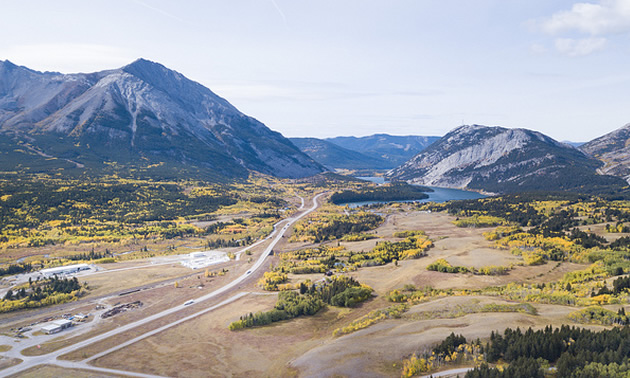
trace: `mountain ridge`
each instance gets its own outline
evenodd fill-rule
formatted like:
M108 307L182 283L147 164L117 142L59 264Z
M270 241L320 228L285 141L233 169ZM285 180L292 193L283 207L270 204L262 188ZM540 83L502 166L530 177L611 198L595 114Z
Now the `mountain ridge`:
M388 168L394 168L402 164L420 152L441 137L431 136L409 135L403 136L391 135L384 133L380 133L362 137L344 136L323 139L346 149L356 151L368 156L390 162Z
M595 188L622 187L622 183L615 177L597 175L596 170L602 165L599 161L570 146L555 140L541 133L526 129L510 129L502 127L491 127L479 125L464 125L454 129L403 165L388 172L387 178L411 182L415 184L480 190L497 193L547 190L591 191Z
M17 143L26 143L46 154L79 162L88 166L97 166L109 162L150 165L164 163L197 168L228 177L245 177L250 170L281 177L305 177L322 172L324 168L299 150L290 141L253 118L243 114L228 102L207 88L160 64L142 58L120 68L84 74L43 73L0 60L0 133L13 138Z
M310 157L324 166L331 169L387 169L391 168L390 162L384 159L373 156L369 156L357 151L347 149L323 139L313 138L290 138L288 139L303 152L310 156Z
M630 183L630 122L620 128L590 141L579 147L579 149L587 154L596 158L603 162L603 166L599 168L599 172L603 174L607 174L621 177L625 180Z

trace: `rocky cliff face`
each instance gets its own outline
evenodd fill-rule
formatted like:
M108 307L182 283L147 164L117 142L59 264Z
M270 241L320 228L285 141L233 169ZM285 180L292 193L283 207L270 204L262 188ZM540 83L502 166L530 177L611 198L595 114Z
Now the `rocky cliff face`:
M617 176L621 177L630 183L630 123L621 128L589 142L581 146L580 149L589 155L602 161L605 164L599 168L599 173Z
M587 186L610 185L620 184L615 178L596 175L596 171L600 163L576 149L537 132L524 129L512 129L474 125L466 125L453 130L406 163L388 173L389 179L402 180L423 185L482 190L499 193L538 190L578 190Z
M244 176L251 170L282 177L305 177L321 172L323 168L299 150L288 140L256 120L241 113L228 102L203 86L157 63L140 59L122 68L88 74L75 74L43 73L17 66L7 61L0 63L0 133L41 153L90 165L106 162L127 163L174 163L185 166L194 166L228 176Z

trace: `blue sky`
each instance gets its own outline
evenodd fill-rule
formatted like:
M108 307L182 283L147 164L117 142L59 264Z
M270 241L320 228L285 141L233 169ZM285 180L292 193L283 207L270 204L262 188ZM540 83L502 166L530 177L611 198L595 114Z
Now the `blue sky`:
M4 0L0 14L0 58L41 71L90 72L123 66L139 57L157 61L212 89L243 111L287 136L312 136L367 135L380 132L401 135L442 135L462 123L531 128L561 140L586 141L630 123L630 0L557 1L539 0L315 0L153 1L149 0L99 1L28 1Z

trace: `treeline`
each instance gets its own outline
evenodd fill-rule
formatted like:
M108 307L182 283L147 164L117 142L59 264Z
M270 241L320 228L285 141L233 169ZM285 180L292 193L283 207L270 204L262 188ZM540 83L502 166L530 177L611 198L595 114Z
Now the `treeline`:
M300 295L293 291L281 291L278 296L278 300L272 310L264 312L259 312L255 314L251 313L242 317L237 321L233 322L229 325L229 329L233 331L245 328L267 325L276 322L293 318L304 315L314 315L324 306L323 302L318 298L308 295Z
M295 225L294 230L294 234L291 239L293 241L311 241L316 243L328 240L338 239L347 234L356 234L376 228L383 222L383 218L377 214L362 212L360 213L346 215L328 214L303 220Z
M608 330L594 331L564 325L560 328L553 329L549 326L542 330L535 331L530 328L526 331L506 329L503 334L492 332L488 343L484 349L487 362L493 363L500 360L510 363L509 367L502 372L485 364L469 372L465 377L544 377L541 367L541 361L555 364L557 377L597 377L610 368L617 368L624 365L628 366L630 355L630 327L619 327Z
M15 290L9 289L0 303L0 312L8 312L26 308L32 308L67 302L77 299L82 287L76 277L70 279L66 278L61 279L56 276L49 279L33 281L29 280L28 286L23 286Z
M369 298L373 290L367 286L363 286L353 278L348 276L334 276L333 278L327 279L324 283L319 285L313 284L309 286L303 283L300 284L299 289L300 294L304 294L316 297L327 304L340 307L353 307Z
M604 282L602 287L596 292L594 291L590 294L593 296L597 295L612 294L617 295L621 293L630 289L630 275L625 277L619 277L613 281L613 288L614 289L610 290L605 282ZM620 273L615 275L620 275L624 273L622 268L621 270L614 273Z
M393 183L383 185L376 187L371 187L354 190L347 190L335 193L331 196L330 201L335 204L339 204L368 201L398 201L417 200L429 198L429 196L425 193L434 191L430 188L419 186L415 186L404 183Z
M272 310L264 312L252 313L240 317L238 321L232 322L229 326L229 330L235 330L264 325L305 315L314 315L327 304L342 307L352 307L370 298L373 289L362 285L351 277L345 276L337 276L327 279L321 284L310 284L300 283L299 292L293 291L281 291L278 296L278 300Z
M427 270L440 272L445 273L472 273L478 275L487 275L491 276L507 274L511 269L511 267L499 266L494 265L484 266L480 268L469 267L461 266L453 266L444 259L443 258L435 261L427 266Z
M458 218L453 222L457 227L466 228L464 227L475 228L491 227L496 226L503 225L507 222L503 218L491 216L481 215L476 214L471 217L467 217L462 219Z
M219 232L221 230L228 226L239 224L243 224L243 220L239 218L232 221L226 222L222 222L220 221L210 225L204 229L207 234L215 234Z
M22 263L18 264L12 264L7 267L1 267L0 270L0 276L11 275L22 273L29 272L33 269L31 264L29 263Z
M222 248L241 247L246 246L252 244L253 238L249 235L239 239L233 239L235 238L227 239L219 238L212 240L207 240L206 244L207 248L213 249Z
M35 228L46 221L67 220L68 224L80 224L85 220L92 218L102 221L111 221L129 223L137 223L172 219L177 216L190 216L212 212L223 206L235 204L238 199L225 190L216 192L210 195L197 195L187 194L184 187L176 184L157 183L91 182L73 182L49 180L43 181L19 179L0 181L0 192L4 194L0 206L0 228L10 225L15 228Z
M577 228L573 228L568 235L569 239L581 245L585 248L602 247L609 242L605 238L595 234L591 232L584 232Z
M92 250L88 253L83 253L72 255L65 257L67 259L72 261L95 260L113 256L109 250L107 250L104 252L96 252Z
M612 242L609 246L611 249L618 250L622 250L626 249L630 247L630 237L626 236L619 238Z
M441 204L431 204L428 208L439 211L445 210L453 215L470 217L479 214L483 214L502 218L511 223L515 223L523 226L536 227L548 219L544 213L538 212L532 203L539 201L565 201L569 204L576 203L580 201L586 200L590 197L571 193L522 193L488 198L470 200L452 201Z

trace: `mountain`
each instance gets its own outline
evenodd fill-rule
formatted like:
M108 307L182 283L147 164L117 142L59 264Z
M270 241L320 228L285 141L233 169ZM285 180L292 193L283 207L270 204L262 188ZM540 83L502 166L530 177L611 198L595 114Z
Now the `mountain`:
M359 137L343 137L327 138L326 140L346 149L353 150L372 157L386 160L390 164L385 168L393 168L402 164L414 156L439 139L439 137L431 136L396 136L385 134L376 134L371 136Z
M384 159L379 157L365 155L359 152L347 149L325 140L314 138L290 138L288 139L303 152L319 163L328 168L333 169L391 169L391 163Z
M255 119L241 113L227 101L200 84L188 79L181 74L151 61L140 59L122 68L86 74L64 74L52 72L39 72L4 61L0 61L0 137L6 140L0 146L5 162L39 159L56 160L60 168L68 165L80 168L97 169L118 166L147 169L151 167L170 168L174 171L188 170L226 177L245 177L250 170L281 177L305 177L321 172L325 169L300 151L287 139ZM12 167L2 166L5 170Z
M464 125L453 130L402 166L388 172L387 177L396 180L403 180L418 184L455 188L465 188L500 193L527 191L556 191L563 190L591 192L600 189L620 188L624 185L623 181L615 177L598 175L596 171L602 163L574 148L535 131L523 129L512 129L474 125Z
M623 127L580 146L580 149L589 155L602 161L604 164L599 170L600 173L622 177L630 183L630 123Z

